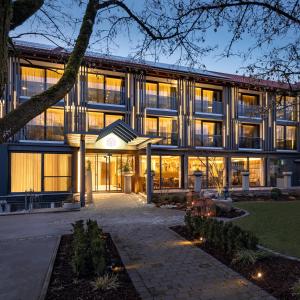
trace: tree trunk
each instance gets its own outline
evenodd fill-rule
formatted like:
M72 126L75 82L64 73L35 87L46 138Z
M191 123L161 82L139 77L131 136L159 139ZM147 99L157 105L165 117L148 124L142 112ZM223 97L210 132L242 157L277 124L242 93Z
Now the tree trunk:
M4 92L5 86L8 80L8 35L9 33L12 16L12 5L11 0L0 0L0 18L1 22L0 27L0 99Z
M39 94L32 97L27 101L23 103L16 109L9 113L0 120L0 143L4 143L15 134L31 120L36 116L40 114L63 98L72 88L74 86L81 63L89 43L90 37L92 33L97 11L99 7L98 0L89 0L85 13L78 37L76 41L75 46L69 58L63 75L57 84L56 84L47 90ZM107 3L107 7L110 2L104 2L103 4Z

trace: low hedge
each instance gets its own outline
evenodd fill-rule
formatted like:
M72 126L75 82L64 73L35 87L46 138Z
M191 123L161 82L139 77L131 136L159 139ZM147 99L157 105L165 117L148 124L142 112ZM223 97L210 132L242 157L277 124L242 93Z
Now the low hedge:
M194 238L198 239L201 237L211 246L225 253L229 258L233 258L236 252L244 249L255 250L257 249L258 239L251 232L243 230L239 227L229 222L218 221L218 220L211 218L199 216L192 216L190 212L188 212L185 217L185 223L189 232Z
M105 249L105 242L101 236L102 235L102 231L98 226L96 221L88 220L85 227L83 222L84 221L80 220L73 224L73 242L72 246L73 250L73 253L71 261L73 269L76 275L80 277L82 276L99 275L103 275L106 268Z

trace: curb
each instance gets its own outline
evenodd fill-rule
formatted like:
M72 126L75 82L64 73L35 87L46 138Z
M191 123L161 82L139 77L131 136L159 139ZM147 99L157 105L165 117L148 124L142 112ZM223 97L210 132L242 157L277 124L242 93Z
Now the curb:
M54 248L50 261L46 275L44 281L40 294L38 300L43 300L45 299L47 294L48 288L50 282L54 264L61 239L61 236L59 236L55 245Z
M269 252L275 256L277 256L282 257L287 259L292 260L299 262L300 262L300 259L296 257L283 254L279 252L273 250L269 248L265 247L261 245L256 246L261 250L263 250L267 252Z

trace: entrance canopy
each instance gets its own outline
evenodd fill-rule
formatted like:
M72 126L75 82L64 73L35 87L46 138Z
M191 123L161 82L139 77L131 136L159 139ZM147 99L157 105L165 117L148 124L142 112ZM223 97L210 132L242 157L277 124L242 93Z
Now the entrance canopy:
M81 138L84 138L85 144L86 149L106 149L135 150L142 149L146 147L148 143L156 143L164 139L160 137L147 136L139 134L122 120L118 120L101 130L97 132L85 132L69 133L66 135L67 137L68 144L74 147L79 147Z

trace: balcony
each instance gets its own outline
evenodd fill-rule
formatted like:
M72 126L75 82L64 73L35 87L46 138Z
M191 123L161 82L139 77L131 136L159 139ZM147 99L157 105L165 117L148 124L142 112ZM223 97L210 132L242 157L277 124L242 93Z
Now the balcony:
M202 100L198 101L196 99L195 104L195 112L210 113L218 114L222 114L223 112L223 104L222 102L214 101L204 101L206 100L200 101Z
M276 140L276 148L279 150L297 150L297 147L296 140L277 139Z
M239 148L256 149L261 149L261 138L259 137L249 137L243 136L239 138Z
M125 95L124 91L108 90L88 88L88 102L93 103L109 104L118 105L124 105L125 101Z
M176 97L162 96L157 97L156 95L146 95L146 107L149 108L170 109L168 110L177 110L177 99Z
M168 133L162 132L164 133L159 133L158 135L159 137L163 137L165 139L161 141L160 144L165 145L173 145L177 146L178 144L178 135L177 131L176 133Z
M276 115L277 119L280 120L297 121L297 113L296 108L293 110L289 110L281 109L283 110L278 109Z
M241 116L253 118L254 117L260 117L261 110L261 106L257 105L251 105L239 104L238 107L238 115Z
M201 135L195 134L194 137L195 137L194 144L195 146L208 147L222 147L222 135Z

